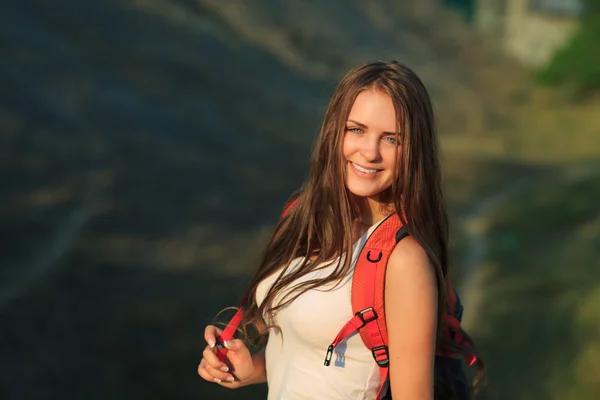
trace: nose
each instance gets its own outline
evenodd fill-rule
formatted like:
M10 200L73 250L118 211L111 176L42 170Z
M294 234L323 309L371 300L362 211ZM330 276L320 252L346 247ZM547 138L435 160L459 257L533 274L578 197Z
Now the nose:
M379 138L375 135L367 135L362 142L361 145L360 153L364 160L370 162L376 162L381 161L380 142Z

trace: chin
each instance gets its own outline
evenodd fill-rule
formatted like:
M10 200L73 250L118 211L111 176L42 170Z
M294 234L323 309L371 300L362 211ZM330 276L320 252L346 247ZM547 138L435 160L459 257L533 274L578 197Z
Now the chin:
M380 194L383 190L379 188L367 187L360 185L352 184L352 182L348 182L346 186L348 191L354 196L367 198L376 196Z

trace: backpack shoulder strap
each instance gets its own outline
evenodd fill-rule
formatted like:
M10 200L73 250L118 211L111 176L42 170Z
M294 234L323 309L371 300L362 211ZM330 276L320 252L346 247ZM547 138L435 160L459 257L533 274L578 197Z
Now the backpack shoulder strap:
M355 266L352 284L352 307L357 316L361 316L364 323L358 330L365 345L371 351L380 371L381 383L377 399L381 399L387 391L389 370L388 337L385 319L384 294L386 269L389 258L396 244L408 235L397 214L393 214L384 220L369 237L360 253ZM370 319L363 318L366 314Z
M352 307L354 313L359 313L366 309L373 308L375 315L376 323L370 324L368 323L358 330L367 348L371 349L379 365L387 364L387 329L385 321L384 296L386 267L391 254L398 241L409 235L403 227L398 215L394 214L386 218L372 233L367 240L356 262L352 283Z

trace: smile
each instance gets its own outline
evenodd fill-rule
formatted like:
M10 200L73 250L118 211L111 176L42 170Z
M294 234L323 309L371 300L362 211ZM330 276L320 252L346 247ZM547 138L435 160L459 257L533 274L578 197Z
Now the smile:
M380 169L369 169L361 166L353 162L351 162L352 166L357 170L360 172L368 174L374 174L381 171Z

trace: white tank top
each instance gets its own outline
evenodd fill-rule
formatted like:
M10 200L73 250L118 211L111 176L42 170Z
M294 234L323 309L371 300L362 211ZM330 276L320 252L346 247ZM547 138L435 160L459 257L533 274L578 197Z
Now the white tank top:
M369 229L353 246L352 269L340 284L332 290L325 290L336 286L334 283L304 293L287 306L279 310L275 317L275 322L281 329L283 335L276 329L270 329L265 352L269 400L311 400L344 399L371 400L376 398L380 383L379 369L371 353L366 347L359 334L354 334L336 347L330 366L324 366L326 351L341 329L353 316L351 304L351 291L353 270L358 256L368 237L378 224ZM281 272L276 272L258 285L256 293L256 301L261 304L267 292ZM328 277L339 261L339 257L331 266L310 273L294 282L299 283L311 279ZM292 261L290 271L299 266L304 258L298 258ZM282 297L278 296L275 303Z

